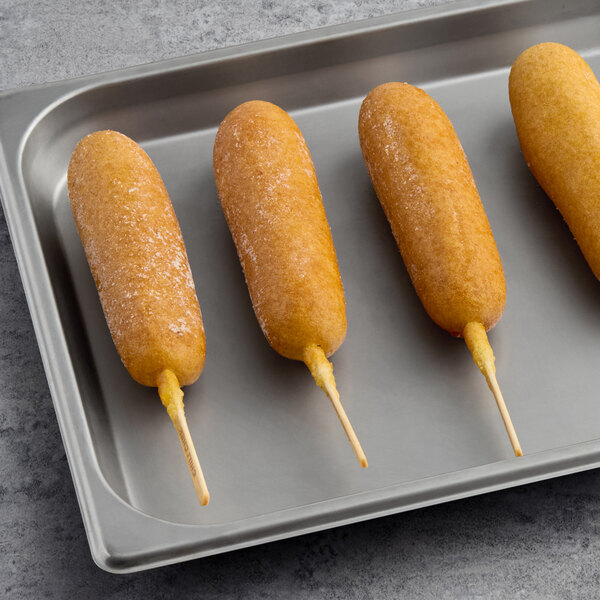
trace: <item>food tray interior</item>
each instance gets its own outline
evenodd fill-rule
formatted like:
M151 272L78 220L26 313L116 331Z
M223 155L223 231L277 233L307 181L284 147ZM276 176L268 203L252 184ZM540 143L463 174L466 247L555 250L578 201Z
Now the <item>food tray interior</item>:
M421 86L439 102L454 124L467 155L503 260L509 293L505 315L489 337L497 357L498 378L526 456L599 438L600 410L595 365L600 364L600 288L557 211L530 174L520 152L508 101L508 66L524 48L539 41L558 40L578 49L600 75L599 17L587 8L570 20L552 21L558 2L551 2L547 17L532 17L535 3L523 8L522 25L508 7L470 26L468 18L456 32L451 18L439 25L432 20L399 30L383 27L341 39L329 39L240 56L228 61L195 65L79 90L46 112L29 133L24 145L21 171L67 342L96 459L108 484L122 500L145 514L173 523L211 525L229 523L417 481L501 461L515 461L493 398L463 342L451 337L430 320L416 296L364 166L356 133L361 98L376 84L402 80ZM185 389L186 414L211 493L210 506L199 507L176 436L154 389L140 387L126 374L112 343L70 211L66 189L66 169L72 148L85 133L106 128L119 130L140 142L160 170L180 222L196 284L207 334L207 362L199 382ZM326 396L315 385L305 366L279 357L266 342L255 319L236 252L218 202L212 171L212 147L218 122L238 103L252 99L270 100L288 110L301 128L312 154L336 248L347 300L348 336L332 360L341 396L369 460L369 468L361 471Z

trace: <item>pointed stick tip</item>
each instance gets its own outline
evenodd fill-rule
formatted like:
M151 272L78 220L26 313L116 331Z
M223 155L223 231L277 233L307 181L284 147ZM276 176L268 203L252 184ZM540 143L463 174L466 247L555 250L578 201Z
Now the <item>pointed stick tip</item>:
M503 421L513 450L516 457L521 457L523 453L514 427L507 407L495 375L495 358L487 336L485 327L480 322L471 322L466 325L463 331L463 336L468 347L471 352L474 361L484 376L495 399Z
M362 468L366 468L368 465L365 454L341 402L334 378L332 365L321 347L317 345L312 345L305 348L303 360L309 369L318 386L322 389L329 398L354 452Z
M489 387L495 399L506 429L515 457L519 457L523 456L522 449L509 412L507 408L494 371L493 366L488 364L485 375Z
M174 372L166 368L159 376L157 383L159 396L169 415L177 433L200 505L205 506L210 502L210 496L202 470L189 429L185 415L183 403L183 392L180 387L178 379Z

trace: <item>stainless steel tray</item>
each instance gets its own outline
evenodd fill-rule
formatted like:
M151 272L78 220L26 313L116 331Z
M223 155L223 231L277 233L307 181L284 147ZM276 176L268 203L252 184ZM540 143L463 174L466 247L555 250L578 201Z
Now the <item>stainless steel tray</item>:
M542 40L557 40L575 47L600 73L600 9L597 0L535 0L506 3L472 1L312 32L176 60L11 92L0 96L0 190L94 559L104 570L126 572L207 555L585 469L600 465L600 407L596 371L600 361L600 289L562 220L529 173L518 147L507 98L508 67L523 48ZM182 226L206 323L208 351L205 373L186 393L187 416L212 494L211 505L199 508L175 435L154 390L137 386L124 370L111 341L70 212L65 186L66 163L78 138L101 127L117 129L142 142L163 175ZM213 137L219 122L236 103L255 98L272 100L292 113L305 135L315 162L337 250L348 302L349 334L333 360L343 400L369 458L369 470L360 470L328 403L303 366L281 358L268 347L255 320L236 255L216 197L211 166ZM422 85L448 112L465 147L503 258L508 284L508 306L492 336L501 384L526 455L514 460L493 400L465 347L431 322L416 297L362 163L357 136L357 114L362 97L375 85L393 79Z

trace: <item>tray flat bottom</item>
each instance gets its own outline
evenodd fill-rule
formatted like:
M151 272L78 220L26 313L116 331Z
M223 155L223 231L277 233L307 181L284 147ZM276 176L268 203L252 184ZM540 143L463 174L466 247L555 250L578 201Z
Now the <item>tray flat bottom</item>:
M64 184L56 190L55 221L75 290L101 393L87 401L99 403L107 419L95 429L108 428L115 448L101 466L110 484L135 507L160 519L193 524L230 522L510 459L512 453L491 394L461 341L453 339L430 321L414 292L363 164L356 132L360 98L291 112L306 138L314 160L339 259L348 305L348 338L333 359L342 399L369 458L369 470L361 470L325 397L316 387L304 366L281 358L268 347L256 322L233 245L215 194L211 160L215 128L148 140L144 145L164 178L181 224L205 321L207 336L207 364L200 381L186 390L186 412L212 494L210 507L199 510L174 431L153 390L141 388L131 381L115 353L72 220ZM490 337L497 356L498 377L526 454L596 439L600 417L596 381L588 366L600 362L600 289L556 210L529 173L518 146L507 97L507 70L434 82L423 86L448 113L465 148L501 253L508 283L508 302L505 315ZM596 55L588 61L598 73L600 61Z

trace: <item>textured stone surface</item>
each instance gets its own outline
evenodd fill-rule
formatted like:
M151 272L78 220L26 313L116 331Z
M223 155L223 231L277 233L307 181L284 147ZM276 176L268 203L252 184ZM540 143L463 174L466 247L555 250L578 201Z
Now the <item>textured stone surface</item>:
M78 598L178 598L284 599L491 598L595 598L600 588L600 473L592 472L435 507L130 576L114 576L101 571L92 562L4 219L0 221L0 597L23 600ZM153 0L135 2L0 0L0 90L116 68L424 5L439 4L445 0L374 0L191 2L163 3Z
M443 4L449 0L268 0L202 1L184 0L173 2L153 0L103 2L99 0L0 0L0 89L4 89L89 74L208 50L371 17L413 8Z

